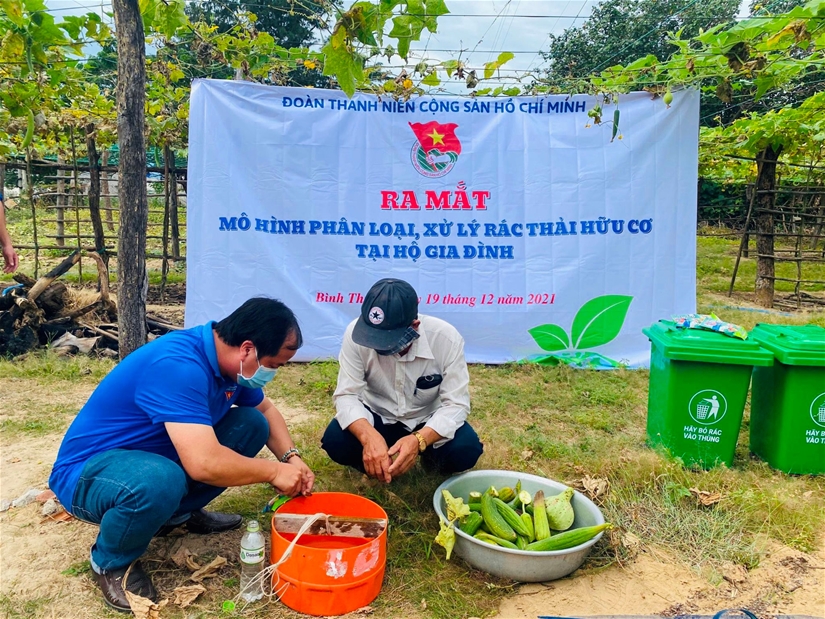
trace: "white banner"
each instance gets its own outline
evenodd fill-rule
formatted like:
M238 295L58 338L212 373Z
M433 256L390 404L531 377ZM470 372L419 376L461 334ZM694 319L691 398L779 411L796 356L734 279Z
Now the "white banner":
M377 279L392 276L409 281L420 295L419 312L443 318L456 326L465 338L468 362L498 363L529 358L589 367L644 366L649 362L649 342L640 330L663 317L695 311L695 243L699 93L692 91L676 93L670 106L644 92L627 95L602 110L601 125L588 116L595 100L587 96L492 98L424 97L403 102L358 93L350 100L340 91L270 87L247 82L200 80L193 85L190 113L186 326L223 318L252 295L266 295L283 300L298 316L306 342L295 360L336 358L345 326L358 315L362 296Z

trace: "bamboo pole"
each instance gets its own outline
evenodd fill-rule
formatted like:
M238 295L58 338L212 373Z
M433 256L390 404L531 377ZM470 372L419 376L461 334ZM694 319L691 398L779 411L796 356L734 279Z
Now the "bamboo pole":
M39 252L38 233L35 201L33 185L31 182L31 168L30 164L31 158L31 148L29 144L26 150L26 156L27 166L26 171L28 179L28 193L32 215L33 233L33 240L35 248L35 264L34 275L37 279L39 270Z
M747 248L749 243L748 228L750 224L751 217L756 196L756 192L754 191L751 196L750 202L746 217L743 234L735 263L728 294L731 298L740 263L743 253Z
M100 194L101 190L100 179L100 171L98 165L98 156L94 137L95 135L95 127L93 123L88 123L85 128L86 136L86 144L90 170L90 180L88 200L89 213L93 228L95 238L96 250L101 256L105 265L109 262L106 254L105 239L105 235L100 214Z
M174 150L167 146L170 172L172 176L172 182L170 194L171 201L170 206L171 237L172 243L172 255L176 258L180 258L180 237L178 201L179 194L178 194L177 171L175 160Z
M160 303L164 304L165 289L168 273L168 242L170 207L170 186L169 159L168 155L169 151L168 145L164 145L164 191L165 195L164 206L164 213L162 235L162 273L160 291Z
M115 230L112 212L111 198L109 182L109 173L104 170L108 164L109 152L108 148L104 148L101 155L101 197L103 197L106 222L108 230L113 232Z
M64 170L59 170L58 173L57 190L58 194L57 199L57 207L64 207L67 203L66 196L60 194L65 193L65 181L62 179L66 176ZM62 246L65 244L64 237L65 232L64 223L64 208L58 208L57 213L57 227L58 245ZM59 163L63 162L63 157L59 153L58 158Z
M74 205L76 220L76 238L78 252L81 248L80 220L79 217L79 206L77 202L77 191L79 187L78 178L78 173L77 158L74 132L74 128L70 126L70 137L73 163L74 165L74 172L73 174L75 190L72 197ZM82 258L79 258L77 263L80 283L82 284L83 280L82 262Z

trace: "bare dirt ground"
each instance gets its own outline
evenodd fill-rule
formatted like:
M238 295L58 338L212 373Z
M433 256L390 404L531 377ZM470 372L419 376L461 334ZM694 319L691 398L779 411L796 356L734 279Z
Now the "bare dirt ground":
M573 577L551 583L522 585L502 604L495 619L525 619L540 616L644 615L711 614L726 608L747 608L761 616L802 615L825 617L825 548L809 555L777 545L767 547L763 563L749 573L739 566L731 566L716 585L661 549L645 548L626 565L574 573ZM22 608L9 616L93 619L120 616L106 609L89 577L71 573L85 562L98 529L78 521L58 522L41 516L41 505L35 503L0 514L0 600L5 599L8 608ZM46 489L50 469L60 443L61 432L41 436L0 439L0 498L10 500L30 488ZM173 537L154 540L145 559L162 594L167 595L184 583L169 559L184 541ZM240 533L235 531L211 537L186 536L188 550L200 556L222 555L230 559L230 565L221 572L222 578L231 578L237 566L232 564ZM39 392L35 382L21 379L6 382L0 390L0 419L13 419L21 397L53 403L55 394ZM92 388L80 386L77 390L59 394L63 404L82 405ZM279 406L290 424L309 419L309 413L304 411ZM47 603L26 607L24 602L48 599Z
M659 549L649 549L624 566L612 566L602 571L574 573L573 577L549 583L523 585L515 596L503 602L495 619L533 618L544 615L566 616L619 615L665 615L689 614L712 615L723 609L746 608L760 616L795 615L825 616L825 553L821 550L813 556L778 546L771 549L766 560L758 567L749 572L739 566L731 566L720 584L715 586Z

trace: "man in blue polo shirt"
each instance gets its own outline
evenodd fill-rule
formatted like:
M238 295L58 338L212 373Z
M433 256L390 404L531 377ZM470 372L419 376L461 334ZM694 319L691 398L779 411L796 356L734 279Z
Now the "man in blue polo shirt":
M278 300L253 297L222 321L168 334L134 351L107 375L78 414L64 438L50 478L50 486L66 509L77 518L99 525L99 534L91 550L91 568L107 604L121 611L131 611L124 589L156 601L157 593L150 578L138 561L155 535L164 535L179 525L200 535L239 528L242 516L209 512L202 508L228 487L268 482L280 492L292 496L311 493L315 476L302 460L280 413L261 388L274 377L277 369L291 359L303 341L294 313ZM265 444L279 461L255 458ZM127 584L122 579L131 565Z

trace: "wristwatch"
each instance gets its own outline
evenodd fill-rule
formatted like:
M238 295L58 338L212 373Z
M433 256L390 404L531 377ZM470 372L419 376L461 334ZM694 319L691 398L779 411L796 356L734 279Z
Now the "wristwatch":
M420 432L417 431L412 434L418 439L419 445L419 453L424 452L427 448L428 444L423 436Z

